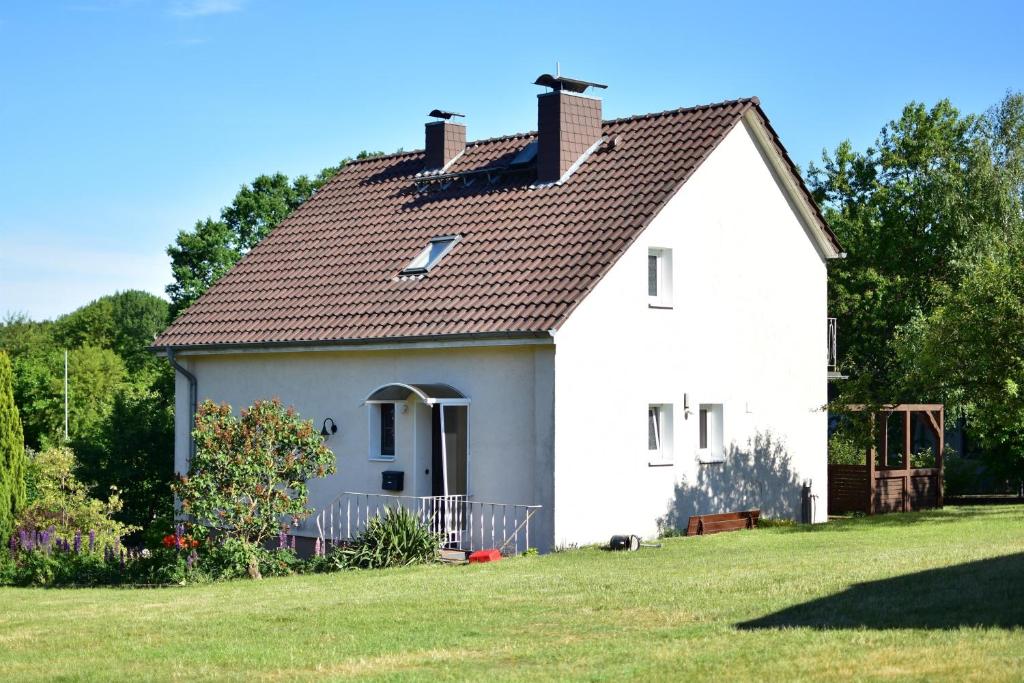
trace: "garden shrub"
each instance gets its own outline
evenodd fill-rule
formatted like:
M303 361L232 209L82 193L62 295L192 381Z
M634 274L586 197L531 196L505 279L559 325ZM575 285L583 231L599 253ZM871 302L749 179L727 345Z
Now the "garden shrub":
M0 574L0 585L33 586L91 586L121 583L128 554L123 548L105 547L101 553L96 545L91 548L78 533L72 541L53 534L52 530L31 532L21 530L12 538L5 555L5 562Z
M27 476L28 502L18 517L18 528L29 533L46 532L52 537L70 539L87 530L93 534L93 545L100 549L120 544L120 539L138 528L117 522L114 517L121 509L121 501L116 491L112 491L106 502L90 497L86 486L76 478L77 461L74 452L67 448L56 447L32 454L28 461Z
M866 452L859 444L857 439L838 430L830 436L828 443L828 464L857 465L866 464Z
M299 521L309 516L307 480L335 473L335 455L323 444L323 438L310 420L301 420L292 407L283 408L279 399L258 401L235 418L229 405L205 401L197 412L193 434L197 448L188 473L175 484L174 490L181 500L182 508L197 524L207 527L225 541L219 554L229 568L245 561L247 573L254 576L260 572L251 570L265 560L259 551L260 546L288 528L281 520Z

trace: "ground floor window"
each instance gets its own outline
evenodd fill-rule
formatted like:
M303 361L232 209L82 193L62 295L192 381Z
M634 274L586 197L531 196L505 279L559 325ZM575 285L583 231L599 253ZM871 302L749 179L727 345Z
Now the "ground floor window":
M668 404L649 404L648 409L648 450L649 464L654 465L672 464L672 406Z
M698 456L702 462L721 462L724 458L724 441L723 418L724 413L722 404L700 404L698 414Z
M370 436L370 450L369 455L371 459L394 459L396 452L396 403L380 403L371 405L369 430Z

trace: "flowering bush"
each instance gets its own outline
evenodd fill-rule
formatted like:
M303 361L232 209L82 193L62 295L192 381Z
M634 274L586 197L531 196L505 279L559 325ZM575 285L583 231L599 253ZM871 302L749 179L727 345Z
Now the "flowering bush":
M209 528L225 539L237 539L242 544L233 546L236 551L248 553L249 574L255 576L258 572L251 571L254 561L258 566L257 550L287 527L282 527L281 519L301 520L309 516L307 480L335 473L335 455L324 446L322 437L310 421L300 419L293 408L283 408L279 399L257 402L236 418L228 405L205 401L197 412L193 434L197 446L188 474L180 479L174 488L182 503L182 509L197 523Z
M44 531L21 529L8 541L7 558L4 569L0 574L0 582L20 586L62 586L75 585L84 586L120 583L126 564L135 553L122 547L119 539L101 549L96 542L96 532L90 532L86 541L80 531L76 531L73 537L69 539L59 534L54 525Z

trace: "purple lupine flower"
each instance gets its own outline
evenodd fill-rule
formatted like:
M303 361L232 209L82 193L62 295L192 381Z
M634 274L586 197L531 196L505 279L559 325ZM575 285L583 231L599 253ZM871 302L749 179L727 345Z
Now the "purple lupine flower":
M95 546L96 535L94 530L90 529L89 534L89 543L88 547L90 553L94 552Z
M9 540L9 548L12 559L16 557L17 553L18 544L16 536L12 534Z
M191 570L198 559L198 556L194 548L187 558L186 564L188 569Z
M278 550L284 550L287 546L287 535L284 531L280 531L278 538Z
M45 550L48 554L50 549L49 546L50 539L50 535L49 531L43 531L40 535L39 545L41 549Z
M291 549L293 552L296 551L296 537L295 535L291 535L290 540Z
M80 530L76 530L74 538L74 550L75 554L79 554L81 551L82 539L82 535Z
M182 540L184 535L184 529L183 525L179 523L179 524L175 526L174 536L175 538L175 548L180 550L183 546Z
M322 551L321 542L319 537L315 540L314 553L316 557L322 556Z

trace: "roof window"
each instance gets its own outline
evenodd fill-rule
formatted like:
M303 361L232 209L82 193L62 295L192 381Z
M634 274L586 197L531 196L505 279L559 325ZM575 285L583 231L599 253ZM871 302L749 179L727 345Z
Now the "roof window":
M460 236L442 236L431 239L427 246L401 271L400 275L422 274L428 272L441 258L447 254L458 240Z

